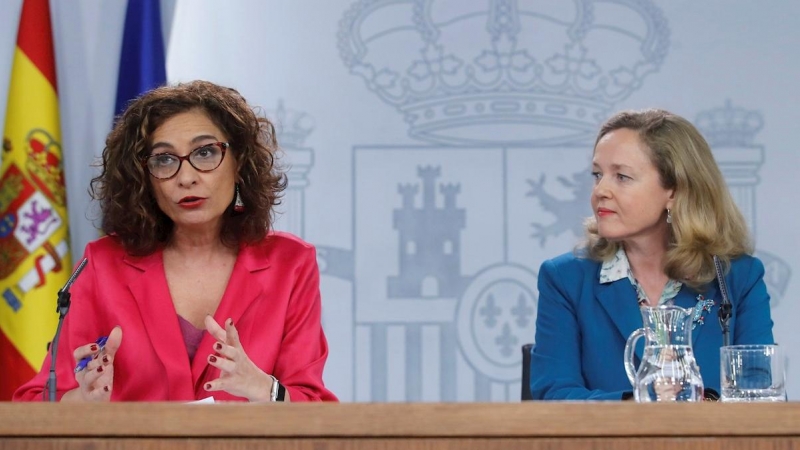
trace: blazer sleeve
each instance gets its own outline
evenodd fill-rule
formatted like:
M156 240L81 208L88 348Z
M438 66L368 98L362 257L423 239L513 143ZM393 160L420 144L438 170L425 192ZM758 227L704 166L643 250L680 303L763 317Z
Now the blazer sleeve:
M733 344L773 344L774 340L772 331L773 325L770 310L770 298L767 292L764 280L765 270L763 264L757 257L743 258L742 262L749 261L749 267L743 267L738 270L731 270L728 277L728 284L736 289L732 292L734 311L734 317L732 322Z
M322 378L323 370L328 353L327 342L321 324L321 299L319 285L319 272L314 248L309 246L303 254L301 262L296 269L295 284L290 294L280 352L276 362L274 374L288 391L292 402L297 401L337 401L335 395L325 388Z
M538 280L539 295L535 345L531 360L531 391L534 399L543 400L622 400L623 391L613 392L587 389L582 375L581 334L576 305L580 290L577 281L571 284L572 292L567 288L564 277L558 273L557 265L551 260L543 263L540 269ZM574 281L580 279L581 273L571 273L567 275Z

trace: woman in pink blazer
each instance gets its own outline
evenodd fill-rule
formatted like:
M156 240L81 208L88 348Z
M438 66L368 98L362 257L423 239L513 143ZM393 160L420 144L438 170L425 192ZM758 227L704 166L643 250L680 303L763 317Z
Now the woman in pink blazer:
M57 398L62 401L157 400L192 401L212 396L217 400L264 401L337 400L321 381L328 348L322 328L318 270L313 246L290 234L270 232L274 208L286 183L286 176L274 163L277 144L272 123L257 116L237 91L198 80L190 83L156 89L135 100L119 118L105 145L102 173L92 181L92 194L102 207L102 230L109 235L87 245L85 255L89 262L72 288L72 307L65 320L59 347ZM50 361L47 357L39 374L16 391L14 400L41 400L45 392ZM88 364L77 363L87 357Z

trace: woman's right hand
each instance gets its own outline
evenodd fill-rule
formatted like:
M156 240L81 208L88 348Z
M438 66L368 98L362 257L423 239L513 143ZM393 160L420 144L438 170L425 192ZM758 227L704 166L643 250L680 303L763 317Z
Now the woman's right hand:
M74 374L79 387L63 394L62 401L109 401L113 389L114 367L114 358L122 339L122 330L118 325L111 332L102 351L98 349L97 344L91 343L76 348L73 353L76 362L88 356L93 358L85 368Z

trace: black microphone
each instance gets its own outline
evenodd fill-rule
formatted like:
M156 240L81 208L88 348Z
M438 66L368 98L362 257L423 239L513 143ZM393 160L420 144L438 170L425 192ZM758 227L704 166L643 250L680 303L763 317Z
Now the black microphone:
M715 265L716 275L718 281L721 297L721 302L718 312L720 325L722 330L723 338L723 346L730 346L730 339L729 322L732 315L732 307L728 292L727 286L723 274L722 266L718 256L714 255L713 260Z
M63 287L58 291L57 306L56 312L60 313L55 335L50 345L51 363L47 385L48 399L51 403L56 401L57 384L56 379L56 365L58 344L61 330L65 316L68 312L71 303L69 290L88 262L88 258L84 258Z

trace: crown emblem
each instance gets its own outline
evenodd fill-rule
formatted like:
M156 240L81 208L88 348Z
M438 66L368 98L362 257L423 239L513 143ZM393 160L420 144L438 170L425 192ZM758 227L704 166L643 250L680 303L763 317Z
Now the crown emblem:
M314 129L315 123L312 117L306 113L286 109L282 100L279 100L277 109L273 111L267 111L267 116L272 120L275 127L279 144L284 147L289 148L303 148L306 139Z
M61 162L61 144L54 139L50 133L42 129L33 129L26 137L26 146L27 156L26 167L30 174L33 181L45 195L59 206L65 206L64 177Z
M706 139L711 147L724 147L739 146L746 147L752 145L755 135L763 128L764 122L763 117L759 112L733 106L730 100L727 100L724 107L716 108L699 113L695 122L697 127Z
M639 88L648 74L658 70L667 52L669 33L663 14L648 0L624 0L556 2L549 3L527 2L520 4L515 0L492 0L446 3L435 0L361 0L353 5L341 20L338 40L340 55L350 71L364 79L368 88L403 113L413 137L441 144L548 145L583 142L593 137L599 123L607 117L614 105Z

